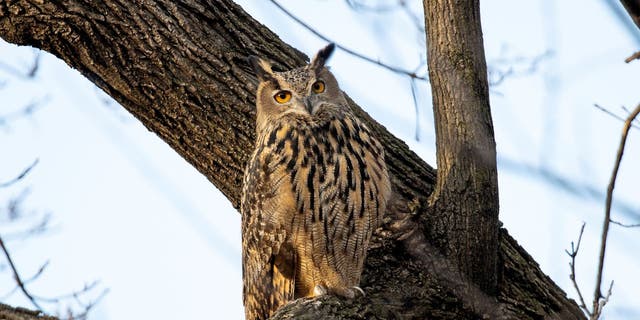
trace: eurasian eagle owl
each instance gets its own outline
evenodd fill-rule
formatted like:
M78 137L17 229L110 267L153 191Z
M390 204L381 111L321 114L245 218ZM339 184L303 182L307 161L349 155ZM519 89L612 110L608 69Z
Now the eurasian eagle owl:
M253 57L249 58L260 82L257 91L257 137L254 151L246 167L241 205L242 217L242 231L243 297L246 319L266 319L278 308L289 301L302 297L311 297L328 293L352 298L360 290L358 286L371 235L382 219L390 193L390 185L382 146L368 127L353 114L335 78L325 65L335 46L331 44L318 52L309 65L284 72L276 72L266 60Z

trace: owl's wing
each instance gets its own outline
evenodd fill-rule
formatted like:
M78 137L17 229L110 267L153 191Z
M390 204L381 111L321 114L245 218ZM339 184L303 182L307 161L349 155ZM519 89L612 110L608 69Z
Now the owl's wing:
M286 240L288 236L286 227L279 222L278 216L282 214L281 210L287 210L283 196L279 189L285 181L276 167L279 158L269 150L257 150L248 166L245 176L242 204L242 238L243 252L242 256L243 274L243 299L245 307L246 319L266 319L279 307L288 301L293 300L295 284L295 255L292 247Z
M318 196L320 205L317 209L320 224L314 224L312 230L315 238L319 238L327 253L324 258L340 272L346 281L358 284L360 275L360 269L366 255L371 234L380 223L390 190L382 146L373 136L368 128L357 119L347 116L342 118L337 118L327 124L327 141L325 145L327 151L326 172L320 174Z

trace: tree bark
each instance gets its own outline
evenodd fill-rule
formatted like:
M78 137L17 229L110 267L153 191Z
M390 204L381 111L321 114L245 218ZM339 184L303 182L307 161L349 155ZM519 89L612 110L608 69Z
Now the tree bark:
M44 315L41 312L28 310L23 308L14 308L10 306L0 303L0 320L33 320L37 319L42 320L59 320L56 318Z
M62 2L39 0L5 0L0 3L0 37L12 43L34 46L52 53L80 72L114 98L209 179L238 209L244 166L252 149L255 120L254 99L256 80L244 60L249 54L267 57L287 68L303 65L307 57L281 41L275 34L253 19L230 0L137 1L123 0L70 0ZM312 300L300 300L283 307L273 319L468 319L487 318L530 319L584 319L581 310L539 268L533 259L503 229L489 246L498 246L497 263L500 267L495 281L496 297L485 294L463 276L458 276L456 262L441 254L439 242L429 233L431 221L428 217L427 198L434 189L436 171L409 150L406 145L373 120L355 104L351 103L352 108L376 133L384 144L394 191L394 199L385 219L385 225L377 232L367 260L361 285L368 296L350 301L329 297Z
M429 200L430 213L428 217L427 231L435 241L437 248L455 264L462 273L468 277L484 291L492 295L496 293L498 245L498 192L496 150L489 101L489 94L480 16L479 0L456 1L452 0L424 0L429 76L432 90L437 152L437 185Z

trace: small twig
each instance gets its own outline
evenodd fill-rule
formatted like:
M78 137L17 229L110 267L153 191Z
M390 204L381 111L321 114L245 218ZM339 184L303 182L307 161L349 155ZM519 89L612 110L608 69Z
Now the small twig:
M275 0L268 0L278 8L284 13L299 24L312 33L323 40L329 42L334 42L336 47L351 55L389 70L398 73L406 75L414 79L422 80L423 81L427 81L427 77L418 75L414 72L409 71L383 63L378 60L371 58L347 48L337 43L320 33L316 30L308 25L303 21L294 15L286 9Z
M539 65L546 59L553 55L553 51L546 51L536 56L530 57L525 57L503 58L497 59L490 62L489 77L489 82L490 86L496 86L502 83L506 79L510 77L530 75L538 71ZM513 66L517 64L521 65L525 63L525 67L520 70L515 70ZM500 66L505 64L509 64L509 68L506 70L500 70Z
M639 128L636 126L640 124L637 117L635 117L637 118L631 121L631 125L632 127ZM631 114L631 112L626 106L622 105L620 107L627 115ZM624 123L624 120L623 121Z
M597 104L592 105L596 108L609 115L616 119L624 122L625 120L626 119L622 117L603 107ZM633 120L630 126L636 129L640 129L640 127L633 123Z
M46 261L33 276L28 279L22 281L23 285L27 286L26 285L40 277L49 263L49 261ZM21 287L17 284L11 291L6 294L2 296L0 296L0 301L2 301L11 296ZM40 300L39 298L32 294L32 297L36 300Z
M31 66L25 71L20 70L10 65L0 61L0 69L2 69L16 77L24 79L32 79L36 74L39 68L40 56L40 51L38 50L34 56L34 60Z
M77 299L77 297L95 288L100 282L99 280L95 280L89 284L85 284L83 288L77 291L52 297L44 297L33 295L35 299L48 303L57 303L63 300L72 298Z
M397 0L395 5L381 5L375 6L366 4L362 2L353 0L346 0L349 7L354 10L359 11L365 11L378 13L382 13L394 11L400 9L402 9L409 18L416 28L423 35L425 31L424 27L424 23L411 9L407 4L407 0Z
M23 281L23 282L25 285L35 280L40 277L46 268L49 264L50 261L48 259L38 270L33 276Z
M625 63L629 63L634 60L640 60L640 51L638 51L636 52L627 58L625 59Z
M610 219L610 222L617 225L622 226L620 227L631 228L640 227L640 223L634 224L625 224L612 219Z
M593 305L595 314L597 310L602 308L608 299L608 297L603 297L601 289L602 275L608 232L611 219L611 209L613 193L618 172L624 151L629 130L630 130L632 122L640 112L640 103L627 118L624 123L622 134L614 166L609 184L607 190L607 194L605 208L605 216L603 224L603 229L601 239L601 244L597 277L596 284L596 288L594 292L594 298ZM600 301L602 298L607 298L603 301Z
M12 290L1 296L0 297L0 301L4 301L13 295L19 288L20 287L16 285Z
M72 319L86 319L89 312L94 306L98 303L109 293L109 289L108 288L103 290L97 298L85 305L79 298L78 296L74 296L75 301L84 309L81 313L73 315L73 313L71 313Z
M578 294L579 299L580 303L579 307L583 309L587 315L591 316L592 315L590 311L587 307L580 289L577 283L576 277L575 264L576 257L578 253L585 226L585 223L583 222L576 245L574 247L574 242L571 242L571 251L565 250L566 253L570 256L571 260L569 263L571 271L570 278Z
M410 81L411 92L415 110L415 139L416 141L420 141L420 123L419 110L419 106L417 96L417 90L416 86L415 79L411 78Z
M399 2L393 5L370 5L359 1L353 0L346 0L347 5L353 9L353 10L366 11L374 12L378 13L392 11L400 8L403 4L403 2Z
M33 115L35 111L36 111L45 105L48 101L49 97L45 96L37 100L34 100L28 103L27 105L16 111L1 115L0 116L0 126L4 126L11 121L21 118L26 117Z
M36 158L33 163L23 170L18 176L7 182L0 183L0 188L8 187L9 186L19 181L25 177L35 166L39 162L39 158Z
M23 239L36 235L43 234L46 232L50 232L53 228L50 223L52 214L50 213L45 213L37 224L35 224L31 227L25 230L18 231L10 233L5 234L4 238L8 241Z
M34 297L30 294L26 288L24 283L20 277L16 267L0 235L0 246L13 273L16 282L20 289L23 293L38 310L43 311L42 307L37 303Z

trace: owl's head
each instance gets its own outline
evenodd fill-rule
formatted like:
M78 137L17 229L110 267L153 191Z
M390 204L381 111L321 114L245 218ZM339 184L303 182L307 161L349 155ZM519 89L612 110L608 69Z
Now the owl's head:
M346 101L338 85L337 81L325 65L336 46L332 43L319 51L308 65L287 71L281 72L274 71L270 62L252 55L249 59L260 82L257 89L256 102L259 123L285 112L293 112L313 116L323 102L328 102L334 104L346 104Z

